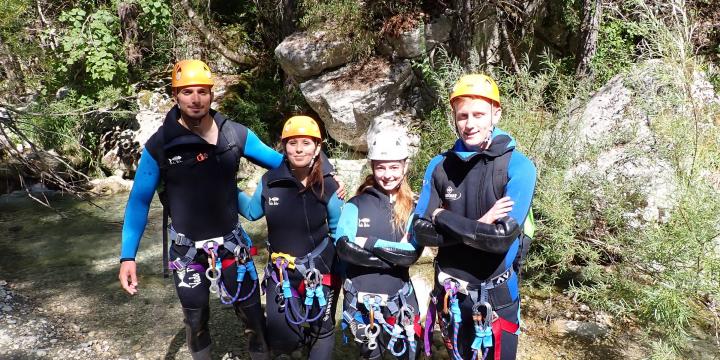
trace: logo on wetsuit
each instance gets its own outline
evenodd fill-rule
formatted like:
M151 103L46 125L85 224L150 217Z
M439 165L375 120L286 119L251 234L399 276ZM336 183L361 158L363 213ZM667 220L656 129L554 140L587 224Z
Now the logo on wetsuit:
M272 197L268 199L268 204L272 206L276 206L279 205L279 198L277 197Z
M358 227L363 228L369 228L370 226L370 219L368 218L363 218L358 220Z
M173 165L178 164L182 162L182 157L178 155L168 159L169 165Z
M451 201L459 200L462 196L462 194L460 193L454 192L457 190L452 187L453 186L448 186L444 195L444 199Z
M200 274L196 272L193 269L189 268L187 269L179 270L176 272L179 282L177 286L180 287L194 288L200 284L201 282ZM187 283L186 284L185 279L186 271L190 275Z

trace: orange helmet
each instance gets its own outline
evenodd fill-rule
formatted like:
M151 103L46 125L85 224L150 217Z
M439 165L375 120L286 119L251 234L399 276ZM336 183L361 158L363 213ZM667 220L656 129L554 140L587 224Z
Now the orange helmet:
M472 74L462 76L454 85L453 90L450 96L450 103L452 104L454 100L460 97L481 97L495 102L500 106L500 98L498 86L494 80L488 76L483 74Z
M183 60L176 63L173 68L171 86L174 88L197 85L208 85L212 87L214 83L210 69L203 61L197 60Z
M283 140L295 136L309 136L321 140L322 138L317 122L310 117L306 116L293 116L287 120L283 127L281 138Z

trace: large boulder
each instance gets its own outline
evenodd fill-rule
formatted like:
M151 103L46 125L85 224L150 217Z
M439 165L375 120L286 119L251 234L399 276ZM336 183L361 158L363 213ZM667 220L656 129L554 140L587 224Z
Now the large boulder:
M408 30L400 32L399 34L386 34L384 38L385 43L381 50L383 53L392 57L407 58L417 58L425 53L426 47L425 26L421 21L415 26Z
M321 73L324 70L337 67L348 63L352 57L352 50L350 42L345 39L332 39L324 32L298 32L287 37L276 47L275 54L281 67L285 72L299 81Z
M632 227L652 222L667 222L678 200L676 195L678 187L677 170L669 160L658 155L663 146L652 126L658 109L669 106L662 101L664 95L679 91L678 85L663 79L664 69L661 62L648 62L637 67L629 74L617 75L590 97L584 105L571 109L569 127L578 130L571 150L574 164L567 173L567 179L583 178L591 187L588 191L598 195L597 206L601 207L607 203L602 187L612 183L617 192L638 195L635 201L637 209L624 215ZM718 100L704 76L696 75L691 86L693 98L701 102L714 102ZM672 109L680 114L688 112L680 106Z
M435 19L425 25L425 39L428 50L430 50L439 45L441 45L446 42L450 39L450 35L452 28L452 24L450 20L447 16L442 15Z
M367 147L365 136L376 117L393 109L402 108L400 96L414 80L414 75L409 61L390 63L386 60L381 58L373 58L366 62L349 65L300 84L300 88L307 102L319 115L331 137L337 141L348 145L357 150L366 151Z
M420 141L419 135L410 133L409 126L418 120L406 112L396 110L392 110L374 117L367 131L365 137L368 143L371 143L375 136L381 132L392 130L407 134L409 139L410 150L411 158L416 153L419 147Z

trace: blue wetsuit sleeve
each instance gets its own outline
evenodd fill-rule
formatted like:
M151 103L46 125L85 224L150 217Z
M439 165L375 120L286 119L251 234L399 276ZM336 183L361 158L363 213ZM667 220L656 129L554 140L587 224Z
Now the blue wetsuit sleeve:
M417 244L411 231L410 233L413 216L411 214L406 225L405 233L407 234L408 240L407 242L400 242L388 241L383 239L379 239L375 242L374 247L375 249L384 248L390 248L402 250L412 251L421 250L421 246Z
M251 221L258 220L264 216L264 212L262 194L263 187L261 179L252 197L243 192L238 189L238 208L241 215Z
M530 159L518 151L513 151L508 166L508 181L506 188L505 195L510 197L515 203L508 216L516 220L521 228L529 212L534 193L537 175L535 166Z
M358 213L358 209L356 205L352 202L348 202L343 206L337 227L336 234L335 238L338 239L342 237L347 237L349 242L355 243L356 233L357 235Z
M326 207L327 209L327 218L330 234L333 238L338 239L335 235L337 232L343 206L343 202L337 195L337 190L331 196Z
M121 252L120 256L121 260L134 260L146 225L151 201L160 180L160 170L156 161L145 148L141 155L135 177L132 189L130 193L125 212L122 234Z
M252 162L267 169L275 169L282 163L283 157L282 155L268 146L259 139L255 133L248 129L244 149L244 156L248 158Z

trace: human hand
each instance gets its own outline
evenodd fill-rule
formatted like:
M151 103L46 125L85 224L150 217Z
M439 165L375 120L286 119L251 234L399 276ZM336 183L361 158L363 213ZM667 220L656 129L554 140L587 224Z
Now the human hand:
M127 260L122 262L120 267L119 276L120 283L123 289L131 295L135 295L138 291L137 287L136 262L131 260Z
M514 204L510 197L506 196L496 201L492 208L479 219L478 218L478 222L489 224L493 224L496 220L506 216L511 211Z
M333 179L337 182L338 186L337 192L336 193L339 199L344 200L346 199L347 193L344 182L341 179L336 173L334 176L333 174Z

